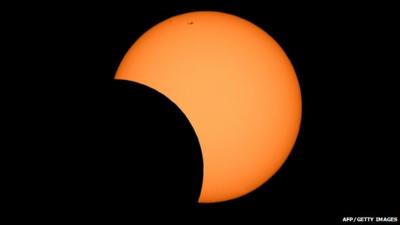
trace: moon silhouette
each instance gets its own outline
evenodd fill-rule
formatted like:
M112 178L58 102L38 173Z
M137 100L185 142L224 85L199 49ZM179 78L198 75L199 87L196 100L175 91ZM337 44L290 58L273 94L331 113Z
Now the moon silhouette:
M252 23L233 15L217 12L202 11L183 14L167 19L144 33L133 45L123 59L114 79L133 81L151 87L166 96L179 107L189 120L195 131L200 144L204 163L203 180L199 202L210 203L230 200L244 195L258 188L275 174L285 161L293 148L300 128L302 104L300 88L294 68L282 48L264 31Z

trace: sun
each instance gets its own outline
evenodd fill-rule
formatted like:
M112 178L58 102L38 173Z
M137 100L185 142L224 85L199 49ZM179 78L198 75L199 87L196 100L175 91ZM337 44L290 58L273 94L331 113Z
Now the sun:
M271 178L283 164L294 146L300 127L302 106L300 86L294 69L289 59L283 50L273 38L257 26L241 18L226 13L204 11L182 14L168 19L155 26L142 35L133 45L123 59L116 74L115 79L134 81L149 86L171 99L186 114L198 137L202 151L204 163L204 178L199 202L206 203L226 201L242 196L254 190Z

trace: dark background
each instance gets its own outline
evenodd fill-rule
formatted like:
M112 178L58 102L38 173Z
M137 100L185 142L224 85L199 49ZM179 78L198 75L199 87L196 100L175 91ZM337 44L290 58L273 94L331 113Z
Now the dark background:
M291 60L298 75L303 97L303 118L299 136L291 155L275 176L259 189L236 200L210 205L197 205L194 210L204 215L226 215L230 218L250 214L259 218L308 222L320 217L327 223L340 222L343 216L399 216L399 199L398 116L398 43L396 6L367 3L350 5L345 3L327 4L273 3L257 1L168 1L162 3L146 1L141 3L104 5L54 5L40 11L30 11L22 20L11 27L11 38L19 43L8 59L17 64L13 69L12 84L17 84L8 94L13 116L13 124L7 133L27 137L25 143L13 142L15 150L27 143L44 150L28 153L27 158L32 156L41 158L55 168L63 167L62 177L68 177L70 173L78 175L60 182L59 188L67 183L80 196L88 196L84 204L91 205L94 198L101 206L103 189L97 187L103 180L105 170L104 165L116 145L115 139L107 128L116 116L109 104L112 79L123 56L139 36L156 24L174 15L197 10L211 10L231 13L248 20L265 30L280 44ZM34 179L38 186L51 175L46 172L41 179ZM133 145L140 149L146 149L145 145L133 141ZM66 196L50 200L55 204L59 201L64 201ZM166 183L159 182L161 191ZM49 171L49 166L44 166L43 171ZM128 210L126 214L138 212Z

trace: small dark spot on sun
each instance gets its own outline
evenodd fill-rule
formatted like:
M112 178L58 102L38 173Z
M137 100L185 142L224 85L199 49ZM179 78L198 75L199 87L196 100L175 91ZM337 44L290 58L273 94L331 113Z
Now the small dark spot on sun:
M195 22L191 21L186 24L190 25L195 24L193 23Z

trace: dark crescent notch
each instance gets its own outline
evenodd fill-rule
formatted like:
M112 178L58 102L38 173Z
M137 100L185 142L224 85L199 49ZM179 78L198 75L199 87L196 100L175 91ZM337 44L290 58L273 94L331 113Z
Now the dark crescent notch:
M203 162L201 148L195 131L187 118L177 105L165 96L152 88L135 82L119 80L115 80L111 91L109 109L111 113L110 123L107 127L109 134L107 139L110 147L104 164L108 166L106 171L111 175L106 178L107 189L117 201L112 204L122 206L126 203L135 204L139 206L148 205L153 209L157 207L165 208L178 207L186 208L196 206L200 195L203 178Z

